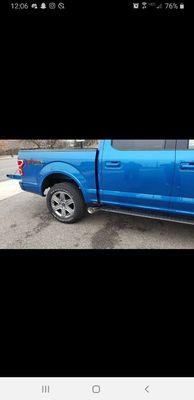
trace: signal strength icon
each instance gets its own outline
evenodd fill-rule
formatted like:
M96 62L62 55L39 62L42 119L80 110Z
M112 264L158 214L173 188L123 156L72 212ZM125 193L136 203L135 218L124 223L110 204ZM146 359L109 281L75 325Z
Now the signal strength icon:
M163 5L162 2L161 4L157 6L157 9L162 9Z

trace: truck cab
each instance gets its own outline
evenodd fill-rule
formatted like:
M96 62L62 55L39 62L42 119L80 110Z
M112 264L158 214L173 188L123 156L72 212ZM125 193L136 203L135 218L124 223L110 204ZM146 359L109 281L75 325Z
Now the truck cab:
M194 140L105 140L103 144L103 148L101 152L99 175L99 185L100 203L123 207L131 207L158 210L160 211L185 212L194 213Z

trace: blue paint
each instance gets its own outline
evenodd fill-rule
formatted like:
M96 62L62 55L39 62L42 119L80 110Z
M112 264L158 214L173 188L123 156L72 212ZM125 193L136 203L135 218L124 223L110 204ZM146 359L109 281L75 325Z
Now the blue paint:
M24 175L19 177L21 186L23 190L43 195L44 181L54 174L60 174L64 175L64 179L70 179L78 185L83 194L85 202L88 204L113 205L126 208L129 207L163 211L174 214L194 215L194 150L179 150L175 148L162 150L120 150L113 148L111 140L101 140L99 146L98 152L93 149L86 150L48 151L28 150L19 152L18 159L24 160ZM13 174L8 176L14 178ZM28 160L35 160L34 163Z

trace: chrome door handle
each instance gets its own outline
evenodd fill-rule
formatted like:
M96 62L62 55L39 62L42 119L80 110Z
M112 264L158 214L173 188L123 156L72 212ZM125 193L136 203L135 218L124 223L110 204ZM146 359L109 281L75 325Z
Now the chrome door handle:
M180 169L185 170L194 170L194 162L181 162L180 165Z
M105 166L111 168L117 168L121 166L121 162L119 161L107 161L106 163L105 161Z

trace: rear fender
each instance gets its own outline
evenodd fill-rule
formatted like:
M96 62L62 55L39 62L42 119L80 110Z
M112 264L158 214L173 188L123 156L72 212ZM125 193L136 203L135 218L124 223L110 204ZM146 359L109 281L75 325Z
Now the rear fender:
M41 193L42 191L43 183L46 178L50 175L59 173L70 178L71 179L78 185L81 190L84 197L85 201L87 201L86 189L86 180L84 176L80 173L80 171L71 165L67 163L59 162L53 162L48 164L44 167L41 170L38 177L38 184L41 189Z

